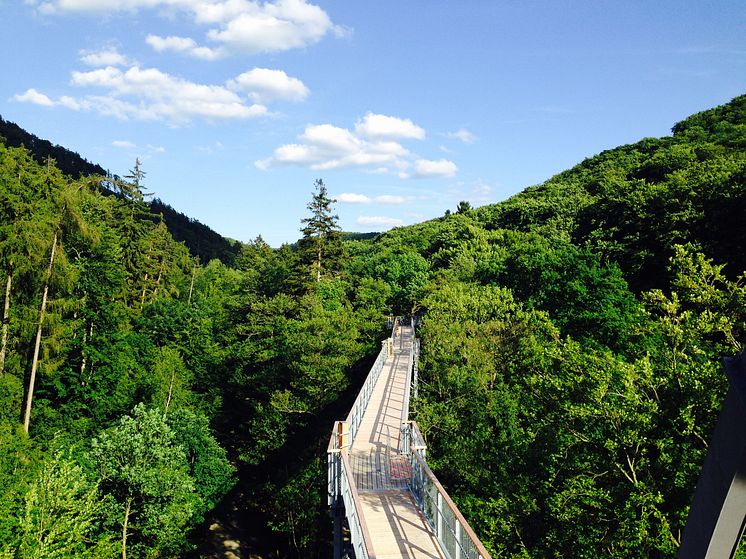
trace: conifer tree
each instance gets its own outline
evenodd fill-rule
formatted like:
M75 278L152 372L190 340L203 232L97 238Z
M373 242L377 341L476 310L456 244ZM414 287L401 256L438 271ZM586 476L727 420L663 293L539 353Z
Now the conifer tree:
M325 273L332 273L340 268L343 249L339 232L338 216L332 213L332 205L337 201L328 197L326 186L322 179L317 179L314 184L316 191L307 207L311 212L311 216L300 221L304 224L302 229L303 237L299 242L300 261L303 266L310 268L311 274L316 282L320 281Z
M146 174L142 169L140 160L136 159L134 169L130 170L130 174L124 177L125 181L116 181L120 201L116 211L117 230L120 236L125 266L128 276L129 290L125 297L128 303L134 308L136 302L140 303L138 307L142 307L144 300L143 288L148 284L149 276L149 262L152 256L152 241L149 237L154 227L153 216L144 200L153 194L144 190L143 180Z

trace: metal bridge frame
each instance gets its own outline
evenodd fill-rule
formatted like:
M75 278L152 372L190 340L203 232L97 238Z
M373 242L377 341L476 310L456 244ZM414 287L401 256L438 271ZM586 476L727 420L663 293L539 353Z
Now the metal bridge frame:
M746 525L746 352L725 360L725 368L730 381L730 386L710 443L708 453L697 486L677 557L681 559L722 559L734 557Z

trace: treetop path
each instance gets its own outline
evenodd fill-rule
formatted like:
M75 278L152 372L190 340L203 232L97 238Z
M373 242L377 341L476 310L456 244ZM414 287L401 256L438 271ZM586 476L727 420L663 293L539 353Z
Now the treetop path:
M413 320L405 321L398 318L393 320L391 337L383 342L381 350L347 418L335 423L328 449L328 501L334 516L334 559L343 557L352 548L357 559L373 558L378 559L492 559L426 463L426 446L415 421L408 420L410 395L417 392L417 365L418 347ZM343 526L345 519L349 532L349 538L343 537Z

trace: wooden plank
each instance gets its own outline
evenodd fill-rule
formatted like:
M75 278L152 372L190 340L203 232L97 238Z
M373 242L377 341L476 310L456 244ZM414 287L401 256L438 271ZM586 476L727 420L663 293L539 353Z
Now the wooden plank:
M377 559L446 559L437 542L428 524L415 504L409 490L359 493L362 514L365 516L373 548Z

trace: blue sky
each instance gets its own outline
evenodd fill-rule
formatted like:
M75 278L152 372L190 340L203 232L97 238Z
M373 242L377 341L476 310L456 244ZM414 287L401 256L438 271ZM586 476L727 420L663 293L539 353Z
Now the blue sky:
M0 57L0 114L39 136L69 148L121 176L141 157L148 188L164 201L226 235L246 242L260 234L273 246L296 240L316 178L323 178L337 203L340 225L347 231L378 231L438 216L466 199L476 206L500 201L601 151L648 136L665 136L676 121L746 92L746 9L742 1L551 2L470 0L414 2L195 0L0 0L0 27L5 47Z

